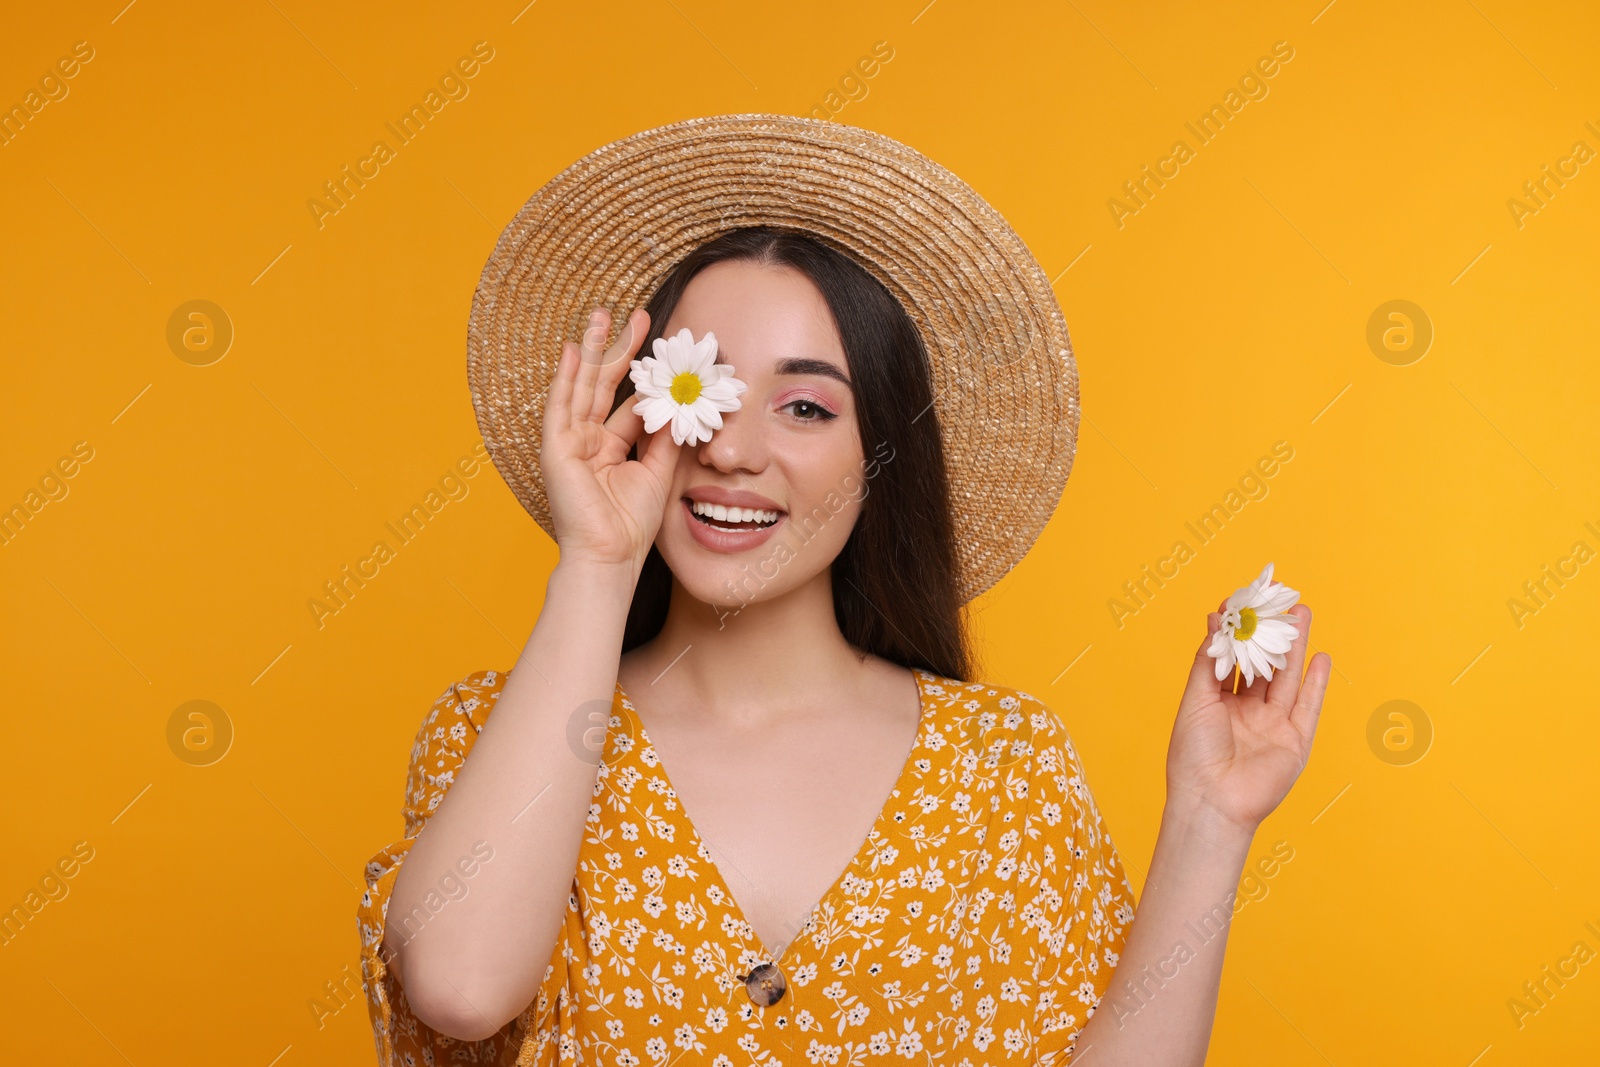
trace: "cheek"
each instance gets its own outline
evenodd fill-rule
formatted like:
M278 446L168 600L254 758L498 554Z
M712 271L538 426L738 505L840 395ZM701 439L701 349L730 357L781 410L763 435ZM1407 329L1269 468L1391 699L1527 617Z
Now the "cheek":
M861 459L857 451L841 449L832 454L806 456L803 467L795 467L790 480L792 507L803 512L816 524L824 515L831 529L824 536L824 541L843 543L863 506L863 499L869 490L861 468Z

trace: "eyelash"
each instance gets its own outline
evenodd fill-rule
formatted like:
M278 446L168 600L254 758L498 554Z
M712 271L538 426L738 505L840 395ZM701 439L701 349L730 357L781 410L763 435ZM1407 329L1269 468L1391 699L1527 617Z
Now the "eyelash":
M830 421L838 416L837 414L829 410L817 401L809 398L799 398L784 405L784 409L799 404L804 404L816 409L820 414L814 417L793 416L800 421L823 422Z

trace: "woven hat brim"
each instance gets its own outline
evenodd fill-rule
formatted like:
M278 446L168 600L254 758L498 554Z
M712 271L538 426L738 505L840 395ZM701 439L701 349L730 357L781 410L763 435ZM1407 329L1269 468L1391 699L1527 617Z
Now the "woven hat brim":
M858 127L786 115L738 114L691 119L646 130L602 146L572 164L534 193L502 233L475 290L468 327L468 380L481 432L493 462L526 510L555 538L539 466L544 402L564 340L579 341L591 307L606 306L618 325L647 301L669 268L695 247L738 227L766 224L801 228L853 256L899 299L919 329L931 360L935 408L948 465L963 602L993 587L1030 549L1059 502L1074 459L1079 418L1078 375L1067 328L1049 280L1020 237L982 197L947 169L898 141Z

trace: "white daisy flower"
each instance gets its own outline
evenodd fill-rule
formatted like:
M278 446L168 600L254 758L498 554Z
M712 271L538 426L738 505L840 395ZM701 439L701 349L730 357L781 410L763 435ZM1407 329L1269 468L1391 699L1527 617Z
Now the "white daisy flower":
M733 366L714 363L718 346L713 333L708 331L697 343L686 327L671 338L657 338L652 345L655 355L631 361L630 377L640 398L632 410L643 417L645 433L654 433L670 421L675 444L709 442L713 431L722 427L721 413L737 410L742 404L736 397L746 391L746 384L733 377Z
M1227 677L1237 665L1243 674L1246 686L1252 684L1256 673L1270 682L1274 668L1281 669L1286 666L1286 654L1298 634L1296 619L1287 610L1299 600L1299 592L1272 580L1273 564L1269 562L1257 578L1228 598L1219 628L1208 648L1208 654L1216 659L1216 676L1219 681Z

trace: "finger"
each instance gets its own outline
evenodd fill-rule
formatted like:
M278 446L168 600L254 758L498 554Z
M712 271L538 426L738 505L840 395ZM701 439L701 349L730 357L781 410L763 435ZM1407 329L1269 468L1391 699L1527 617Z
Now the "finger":
M1312 658L1294 706L1290 713L1291 723L1309 747L1319 721L1327 685L1331 672L1331 656L1325 652L1318 652Z
M654 435L649 435L649 439L640 460L662 483L670 488L673 482L673 475L684 447L673 439L670 424L660 428ZM669 499L668 506L674 503Z
M1207 620L1207 634L1197 650L1186 685L1183 701L1185 705L1197 701L1207 701L1231 686L1229 678L1219 680L1216 676L1216 660L1208 652L1212 640L1220 625L1221 613L1209 613Z
M544 416L544 436L548 440L553 430L565 427L570 421L570 407L576 372L577 359L576 346L570 341L563 341L550 391L546 401Z
M606 350L604 363L609 366L618 360L625 366L636 354L646 334L650 333L650 313L641 307L636 307L627 316L627 322L622 323L622 332L616 339L616 343Z
M1275 670L1272 680L1265 693L1265 699L1286 712L1290 710L1300 687L1304 660L1313 613L1307 604L1297 603L1287 610L1296 620L1297 633L1287 653L1285 666Z
M606 420L603 425L605 431L619 438L625 446L624 458L637 451L632 458L641 462L645 461L652 439L664 435L670 437L670 423L660 429L653 435L645 435L643 417L633 410L639 398L635 395L627 398Z
M579 345L580 358L570 405L573 421L587 421L593 407L596 383L600 375L602 354L609 327L609 315L603 307L597 307L591 311Z
M648 332L650 315L640 307L630 314L618 338L600 357L601 368L591 410L587 417L593 421L605 421L610 413L618 386L631 369L631 362Z

